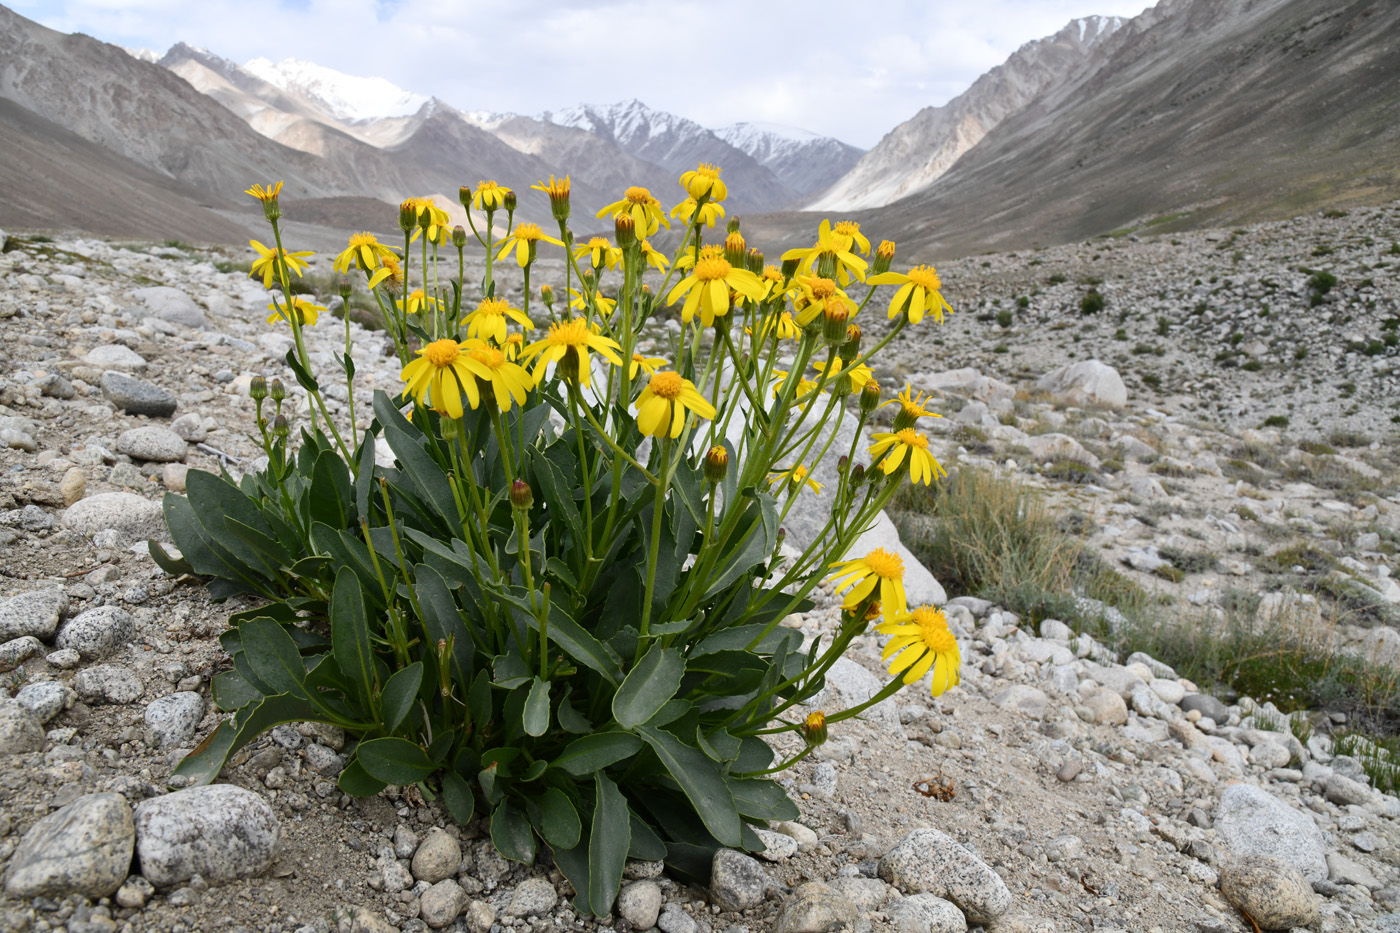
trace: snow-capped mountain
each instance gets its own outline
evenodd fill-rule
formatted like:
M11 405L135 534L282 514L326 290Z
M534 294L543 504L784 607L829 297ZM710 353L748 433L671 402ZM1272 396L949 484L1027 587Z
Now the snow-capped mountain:
M882 206L929 187L1005 118L1016 113L1049 87L1070 80L1085 68L1097 65L1093 52L1126 22L1122 17L1091 16L1073 20L1052 36L1026 43L1001 64L980 77L967 91L940 107L927 107L889 133L844 176L804 205L811 210L848 210Z
M428 101L428 97L404 89L383 78L353 76L313 63L290 58L274 63L265 58L256 58L243 65L245 71L277 87L305 98L336 119L349 122L385 117L402 117L414 114Z
M686 118L650 108L640 101L634 99L607 106L583 105L539 115L541 121L585 130L615 143L625 152L675 173L693 169L701 161L720 165L732 193L730 203L736 211L767 211L786 207L798 197L797 192L751 156L722 139L712 131Z
M741 122L716 130L716 136L752 157L775 174L785 185L804 195L823 190L835 182L857 163L864 151L834 138L787 125L762 122Z

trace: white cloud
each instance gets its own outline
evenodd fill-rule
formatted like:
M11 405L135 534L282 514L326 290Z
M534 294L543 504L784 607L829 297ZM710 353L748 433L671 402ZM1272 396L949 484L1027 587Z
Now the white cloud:
M749 119L789 123L867 147L923 106L942 104L1025 42L1051 34L1074 17L1095 14L1135 16L1148 0L984 0L974 3L900 1L886 4L736 0L572 0L568 2L477 0L54 0L12 0L16 11L62 32L78 31L121 45L162 50L182 40L233 60L301 58L354 75L381 76L409 90L437 96L460 108L535 113L583 102L606 103L632 97L714 127Z

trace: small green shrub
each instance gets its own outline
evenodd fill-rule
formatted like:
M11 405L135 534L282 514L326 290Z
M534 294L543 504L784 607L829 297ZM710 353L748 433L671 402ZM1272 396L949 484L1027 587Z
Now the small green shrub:
M1087 315L1092 314L1096 314L1102 311L1105 305L1105 300L1103 295L1096 289L1091 288L1088 292L1083 295L1081 299L1080 306L1081 313Z
M1013 313L1007 309L1002 309L996 314L996 323L1003 328L1010 328L1013 321Z
M1260 426L1263 428L1286 428L1289 424L1289 417L1282 415L1270 415L1264 419Z

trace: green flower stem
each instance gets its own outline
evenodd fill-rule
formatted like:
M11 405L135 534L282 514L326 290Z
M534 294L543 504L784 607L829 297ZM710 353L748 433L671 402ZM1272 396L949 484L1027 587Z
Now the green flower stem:
M583 542L585 559L591 565L594 559L592 534L593 530L592 517L592 503L593 475L586 456L586 443L582 423L579 418L579 412L583 411L591 421L591 413L581 397L581 391L578 385L566 379L569 383L569 399L578 452L580 472L583 480L584 502L584 531Z
M548 622L551 600L551 586L548 581L542 584L542 604L538 617L540 642L540 679L548 682L549 678L548 667Z
M388 490L387 480L380 478L381 495L385 509L400 573L403 577L414 614L420 621L426 619L421 611L408 567L405 560ZM395 635L392 644L400 669L412 663L408 648L408 635L400 615L394 611L394 603L390 600L389 605L390 630ZM370 549L372 554L374 549L371 544Z
M614 452L635 468L650 482L654 485L660 485L661 481L658 477L652 474L630 454L618 445L608 432L598 423L587 406L582 406L582 412L588 423L592 426L599 437L612 448Z
M808 744L802 751L786 761L776 766L763 770L733 774L729 776L734 779L749 779L780 772L787 769L809 756L817 746Z
M640 634L634 664L641 659L650 636L649 631L652 603L659 552L662 524L664 517L666 495L671 474L670 469L674 443L670 438L662 439L662 465L661 472L664 479L656 488L653 504L652 526L643 603L639 630Z
M826 717L826 721L828 725L850 719L890 697L905 685L902 676L895 676L893 680L884 687L875 695L863 702L840 712Z
M529 592L530 603L532 611L539 612L539 596L535 587L532 566L532 557L529 547L529 533L528 522L522 510L511 507L515 515L515 519L517 542L517 558L522 570L524 581Z
M396 352L401 366L406 366L409 361L408 356L408 349L404 338L400 333L396 317L385 305L379 290L377 288L369 290L376 301L385 329L389 334L394 343Z
M494 230L493 221L495 210L489 207L486 211L486 264L482 288L484 296L492 294L494 281L493 277L495 259L494 252Z

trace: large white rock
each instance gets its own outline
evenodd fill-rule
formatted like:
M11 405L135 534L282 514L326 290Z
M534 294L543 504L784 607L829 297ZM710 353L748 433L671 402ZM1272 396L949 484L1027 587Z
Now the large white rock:
M186 789L140 802L135 811L136 850L143 876L159 887L174 885L199 874L208 882L223 883L259 874L273 863L280 840L280 823L271 806L260 795L234 785L211 785Z
M131 493L115 492L90 496L79 501L65 511L62 522L65 526L84 536L90 536L108 528L117 530L127 543L153 538L157 540L169 540L160 503Z
M1097 360L1087 360L1063 366L1049 372L1037 382L1037 388L1048 393L1061 403L1073 405L1101 405L1121 407L1127 404L1126 386L1116 369Z
M1268 792L1252 785L1237 783L1228 787L1215 808L1214 825L1220 840L1226 848L1238 855L1260 854L1277 858L1296 867L1309 882L1328 879L1325 841L1319 828L1309 815L1294 809Z
M209 325L203 310L184 292L176 288L165 286L153 286L132 291L132 296L142 302L151 314L160 319L192 328L203 329Z

